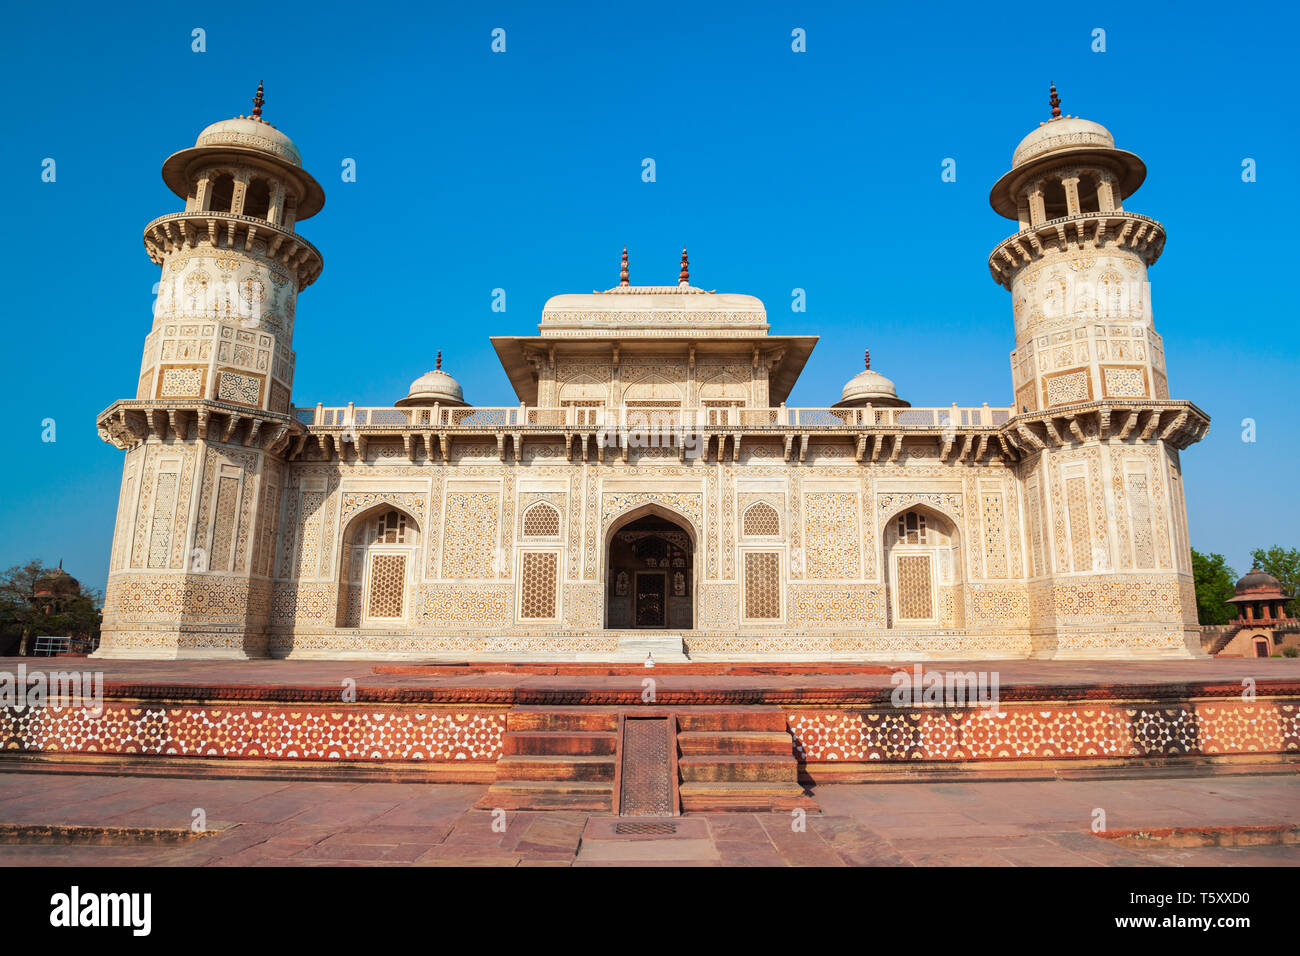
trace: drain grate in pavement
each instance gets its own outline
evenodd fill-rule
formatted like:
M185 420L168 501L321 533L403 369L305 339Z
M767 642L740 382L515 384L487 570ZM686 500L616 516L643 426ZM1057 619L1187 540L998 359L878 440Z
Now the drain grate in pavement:
M615 825L615 833L619 835L669 835L676 834L678 827L676 823L669 822L641 823L622 822Z

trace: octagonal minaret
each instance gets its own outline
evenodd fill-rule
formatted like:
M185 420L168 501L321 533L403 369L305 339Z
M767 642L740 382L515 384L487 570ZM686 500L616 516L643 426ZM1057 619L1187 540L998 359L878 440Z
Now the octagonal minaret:
M262 119L262 88L259 84L252 114L214 123L201 132L194 146L168 157L161 170L165 183L185 201L185 211L162 216L145 227L144 241L151 259L163 267L153 326L146 340L137 399L199 397L282 413L288 412L294 362L291 340L298 292L319 277L323 263L317 249L295 232L296 223L319 212L325 202L322 188L302 167L301 157L291 139ZM206 323L196 330L189 323L196 320Z
M262 118L263 90L259 83L251 114L217 122L203 129L193 147L175 153L162 165L163 182L186 203L183 210L159 217L145 227L144 247L162 271L134 398L117 402L99 416L100 435L127 452L105 602L101 655L117 657L243 657L264 655L280 498L286 475L285 457L305 439L305 429L290 415L294 360L292 334L298 293L320 276L323 258L296 230L297 223L321 210L325 197L290 138Z
M1055 86L1051 87L1052 115L1015 147L1011 168L994 186L989 199L996 212L1019 223L1019 232L999 244L988 258L991 274L1012 293L1016 347L1011 357L1016 410L1023 413L1106 399L1168 398L1168 389L1162 341L1153 326L1147 270L1162 252L1166 235L1159 222L1124 209L1124 204L1143 182L1147 168L1136 154L1116 148L1110 131L1095 122L1061 114Z
M1019 230L994 249L988 261L993 278L1012 293L1016 345L1011 357L1016 412L1004 431L1022 453L1017 469L1025 506L1029 616L1035 656L1064 658L1186 656L1200 652L1179 451L1204 434L1209 419L1191 403L1169 400L1163 344L1153 325L1147 270L1163 250L1165 234L1159 222L1124 208L1147 174L1141 159L1117 147L1108 129L1094 122L1062 114L1055 86L1051 87L1051 117L1023 139L1013 152L1012 167L994 186L989 199L996 212L1018 222Z

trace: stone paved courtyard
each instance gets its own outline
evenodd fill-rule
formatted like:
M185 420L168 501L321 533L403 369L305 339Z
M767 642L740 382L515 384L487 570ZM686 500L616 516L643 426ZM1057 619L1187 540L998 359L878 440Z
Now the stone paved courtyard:
M1129 849L1090 832L1094 809L1104 809L1110 829L1295 824L1300 817L1300 789L1295 770L1274 767L1272 772L1188 776L1138 775L1097 779L843 785L820 786L813 794L823 813L807 815L805 832L795 830L791 815L778 813L693 814L679 818L679 832L670 836L617 835L615 818L572 812L511 812L496 829L492 811L469 809L487 789L482 786L221 779L202 780L64 773L0 773L0 824L54 824L188 829L196 807L204 811L211 836L167 845L0 845L0 865L119 865L236 866L263 865L630 865L711 866L994 865L999 866L1300 865L1300 846Z

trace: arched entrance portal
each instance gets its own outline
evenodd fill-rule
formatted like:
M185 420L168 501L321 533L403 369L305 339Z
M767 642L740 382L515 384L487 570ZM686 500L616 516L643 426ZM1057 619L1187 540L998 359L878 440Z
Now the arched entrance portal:
M663 629L689 629L693 627L695 579L693 539L686 527L658 513L648 513L629 521L613 531L608 543L605 585L605 622L607 628Z

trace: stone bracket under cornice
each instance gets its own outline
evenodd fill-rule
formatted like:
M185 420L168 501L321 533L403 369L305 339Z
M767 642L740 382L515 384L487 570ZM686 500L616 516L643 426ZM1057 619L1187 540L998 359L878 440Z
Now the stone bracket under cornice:
M196 400L124 400L115 403L97 417L97 430L101 439L124 451L146 441L186 440L205 440L239 444L264 450L273 455L290 457L302 448L307 436L307 428L289 416L216 401Z

